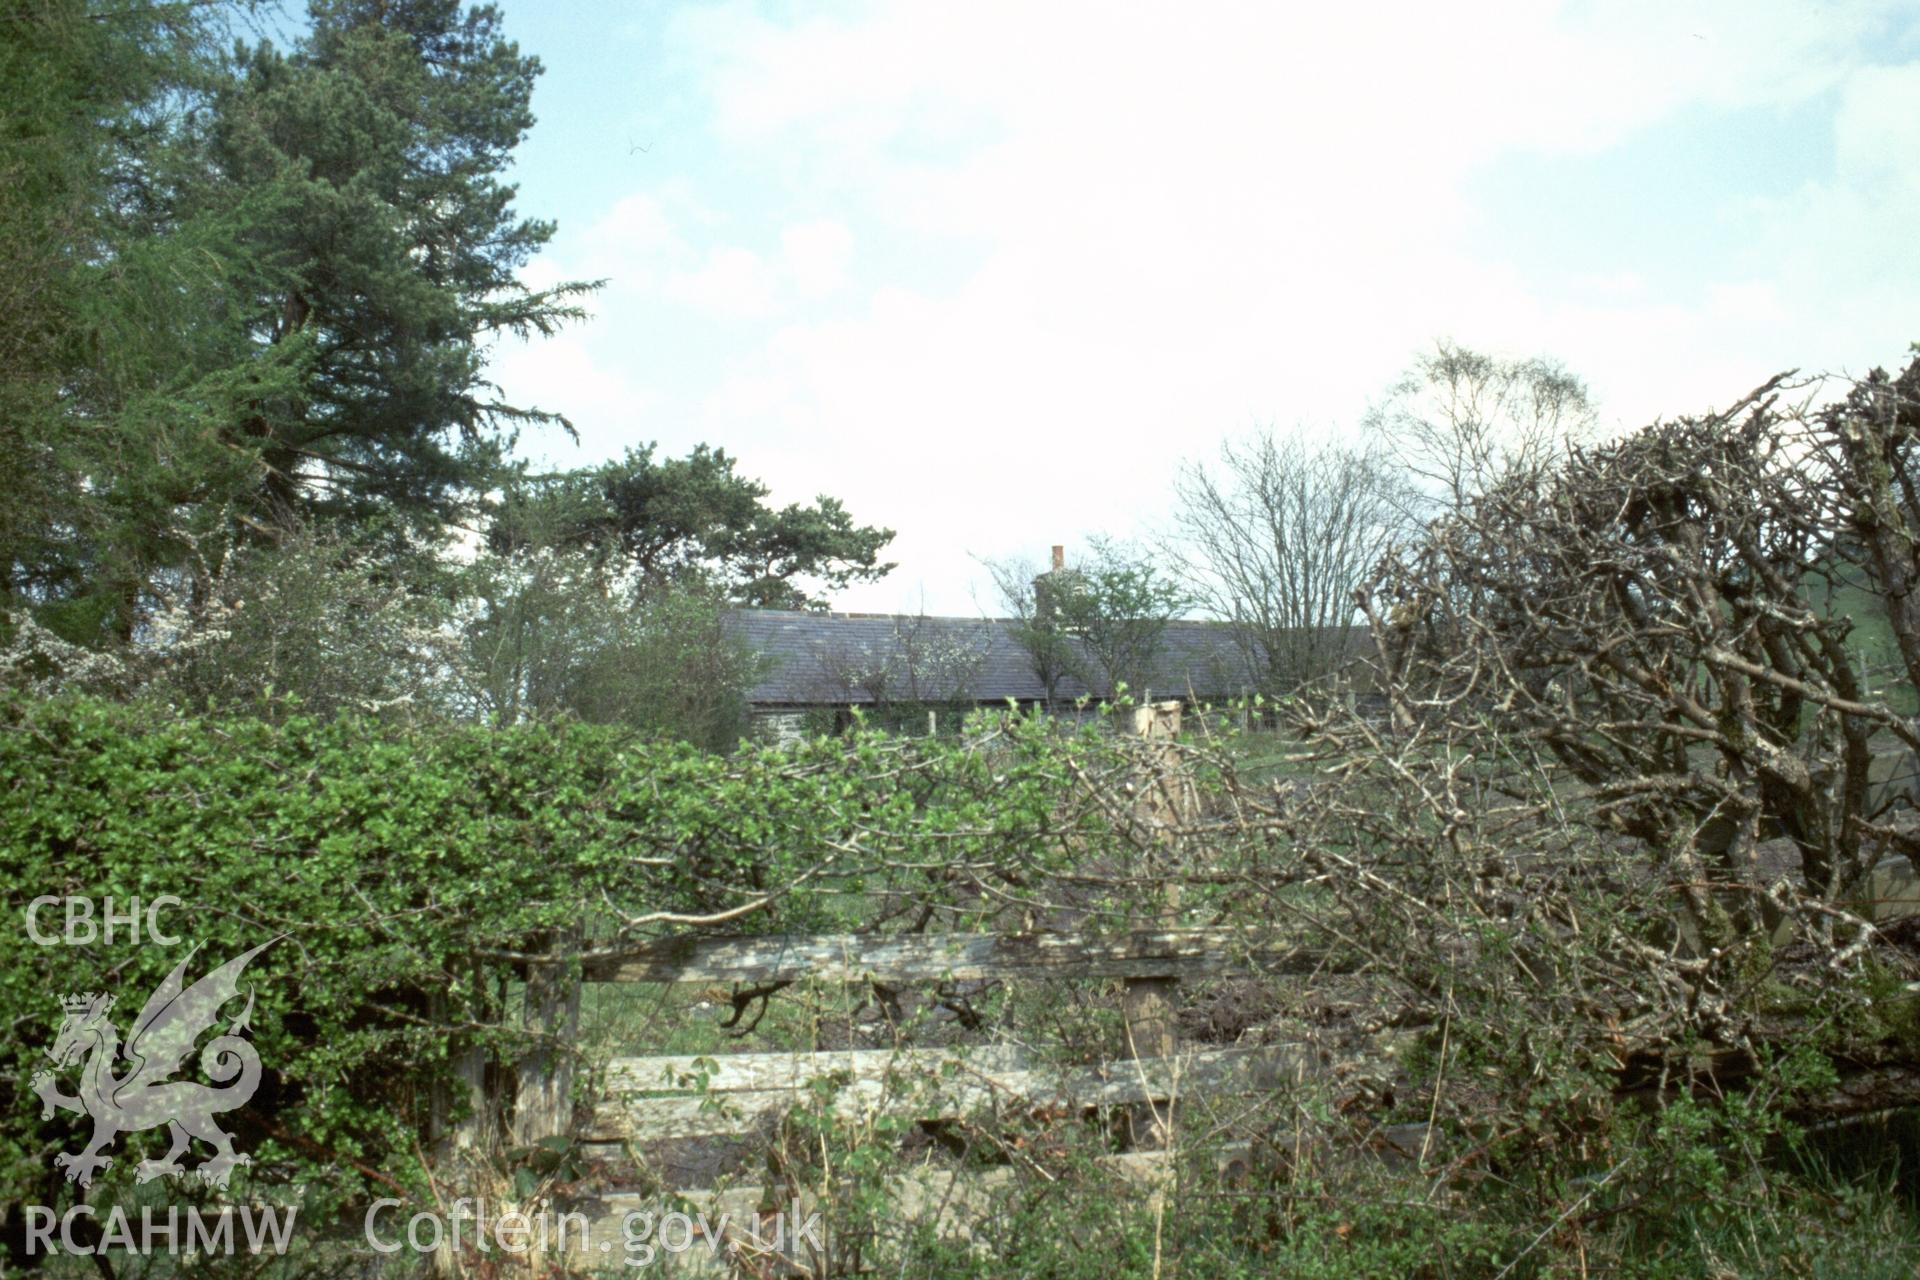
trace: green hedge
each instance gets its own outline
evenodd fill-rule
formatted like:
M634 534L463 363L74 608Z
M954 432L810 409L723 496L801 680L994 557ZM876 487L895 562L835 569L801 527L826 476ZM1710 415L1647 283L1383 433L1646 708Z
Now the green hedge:
M48 1202L62 1187L50 1156L79 1147L89 1124L65 1111L44 1122L28 1084L61 1020L61 994L111 990L122 1035L148 995L190 946L200 945L189 979L268 938L284 935L246 974L258 991L253 1033L268 1079L238 1124L256 1176L296 1178L315 1173L350 1196L372 1177L416 1185L432 1090L454 1049L478 1042L510 1061L511 955L581 921L605 937L611 913L711 912L738 904L762 886L805 885L729 930L810 930L857 921L883 891L931 902L952 888L942 866L1002 859L1043 860L1114 838L1094 805L1067 805L1062 739L1013 725L992 740L910 742L873 735L721 757L600 727L400 727L362 719L184 718L163 709L79 699L0 699L0 849L11 921L0 929L0 1015L14 1030L0 1046L0 1192L9 1203ZM41 946L28 939L24 911L36 896L150 901L166 893L185 900L159 921L180 945ZM125 1178L158 1134L121 1141L111 1178ZM1090 736L1072 747L1082 758L1103 748Z

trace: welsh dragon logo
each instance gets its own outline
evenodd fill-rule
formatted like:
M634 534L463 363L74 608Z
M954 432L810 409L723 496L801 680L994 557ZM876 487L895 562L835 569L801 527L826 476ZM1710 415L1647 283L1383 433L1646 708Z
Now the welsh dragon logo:
M96 1128L84 1150L54 1157L68 1179L83 1187L112 1162L103 1152L119 1134L167 1126L172 1146L162 1159L140 1161L136 1182L185 1173L180 1159L195 1138L216 1150L195 1170L204 1183L225 1188L233 1167L251 1163L250 1157L234 1152L232 1137L214 1123L214 1115L243 1106L257 1089L262 1068L256 1048L242 1035L248 1029L254 1001L250 987L245 1008L201 1051L200 1069L221 1087L168 1079L183 1067L200 1035L218 1024L221 1007L238 994L241 973L272 940L237 957L187 987L182 977L198 948L190 952L150 996L131 1027L124 1049L109 1017L114 995L89 993L62 997L64 1020L49 1054L56 1067L35 1072L31 1085L43 1102L43 1118L51 1118L56 1108L90 1115ZM61 1092L54 1071L83 1061L76 1096ZM123 1074L115 1074L122 1056L127 1064Z

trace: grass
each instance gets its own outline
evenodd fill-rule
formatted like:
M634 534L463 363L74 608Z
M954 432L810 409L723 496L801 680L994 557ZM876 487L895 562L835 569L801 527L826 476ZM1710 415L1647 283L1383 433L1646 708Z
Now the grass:
M1808 584L1810 602L1829 616L1849 618L1855 625L1848 642L1866 663L1869 693L1883 700L1896 713L1911 716L1920 713L1920 695L1908 678L1882 597L1855 581L1835 582L1831 587L1822 579L1810 578Z
M582 989L581 1043L591 1059L619 1056L713 1055L743 1052L811 1051L817 1047L820 1018L816 1001L801 999L801 988L789 988L771 999L751 1033L741 1034L741 1028L753 1023L758 1006L748 1010L736 1028L723 1025L733 1014L731 991L711 984L593 983Z
M1275 1179L1218 1186L1206 1178L1180 1179L1158 1223L1138 1188L1118 1188L1090 1169L1059 1169L1057 1181L1011 1187L999 1211L968 1242L921 1240L896 1269L903 1276L1025 1277L1035 1275L1103 1280L1171 1274L1242 1280L1281 1275L1316 1280L1401 1280L1405 1277L1543 1278L1605 1275L1660 1280L1762 1277L1801 1280L1912 1277L1920 1266L1920 1217L1883 1175L1851 1179L1820 1171L1755 1173L1712 1196L1660 1185L1660 1169L1638 1168L1633 1190L1621 1196L1529 1195L1489 1182L1449 1189L1427 1174L1359 1164L1306 1175L1279 1170Z
M1303 747L1297 736L1265 730L1255 730L1242 734L1233 740L1233 753L1241 781L1256 788L1268 786L1274 782L1315 776L1321 767L1317 762L1298 758L1303 754Z

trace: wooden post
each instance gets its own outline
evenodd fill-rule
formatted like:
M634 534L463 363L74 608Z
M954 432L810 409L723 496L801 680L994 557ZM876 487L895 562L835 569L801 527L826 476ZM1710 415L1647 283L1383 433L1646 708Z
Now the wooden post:
M436 1082L430 1100L431 1177L434 1194L443 1202L483 1193L489 1181L486 1168L496 1153L501 1129L501 1099L489 1078L487 1054L480 1046L457 1043L451 1051L449 1077ZM464 1274L463 1261L444 1238L434 1248L430 1262L431 1275L449 1280ZM457 1015L446 995L436 995L431 1006L436 1020L444 1027ZM485 1015L462 1013L462 1019Z
M486 1052L476 1044L455 1047L450 1054L450 1078L436 1085L430 1100L430 1133L433 1155L442 1180L451 1179L464 1187L468 1172L467 1166L489 1154L501 1132L500 1098L489 1087ZM438 1023L446 1026L454 1015L447 997L436 996L431 1005Z
M1180 728L1181 703L1174 701L1143 706L1135 710L1135 734L1148 741L1168 744L1164 749L1148 751L1147 771L1136 811L1143 822L1160 829L1178 821L1182 808L1177 753L1170 747ZM1159 977L1128 979L1123 1000L1129 1055L1136 1058L1168 1058L1176 1052L1175 1006L1178 978ZM1157 1108L1150 1102L1132 1109L1132 1144L1137 1150L1165 1147L1171 1122L1170 1103ZM1164 886L1158 924L1168 928L1176 922L1180 901L1179 885L1171 882ZM1149 875L1164 867L1164 859L1149 857L1147 864ZM1157 830L1153 840L1157 847L1168 838Z
M937 736L937 712L934 710L929 710L927 714L927 737L932 738Z
M552 961L531 965L524 997L523 1028L539 1039L516 1062L516 1085L511 1134L514 1145L529 1146L567 1133L571 1127L574 1047L578 1040L582 983L569 958L573 939L563 936L552 949Z
M482 1049L471 1046L454 1051L450 1057L451 1079L435 1086L430 1102L431 1151L442 1176L458 1179L464 1176L462 1165L487 1151L495 1125L486 1088L486 1063ZM458 1120L452 1119L456 1109L464 1112Z

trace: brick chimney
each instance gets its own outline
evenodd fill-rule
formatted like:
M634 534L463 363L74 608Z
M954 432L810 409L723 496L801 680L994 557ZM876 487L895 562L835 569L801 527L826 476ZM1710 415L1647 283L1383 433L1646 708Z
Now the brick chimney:
M1055 604L1055 592L1062 584L1062 579L1057 575L1063 575L1065 568L1064 545L1052 545L1051 550L1051 572L1038 575L1033 581L1035 621L1045 623L1053 617Z

